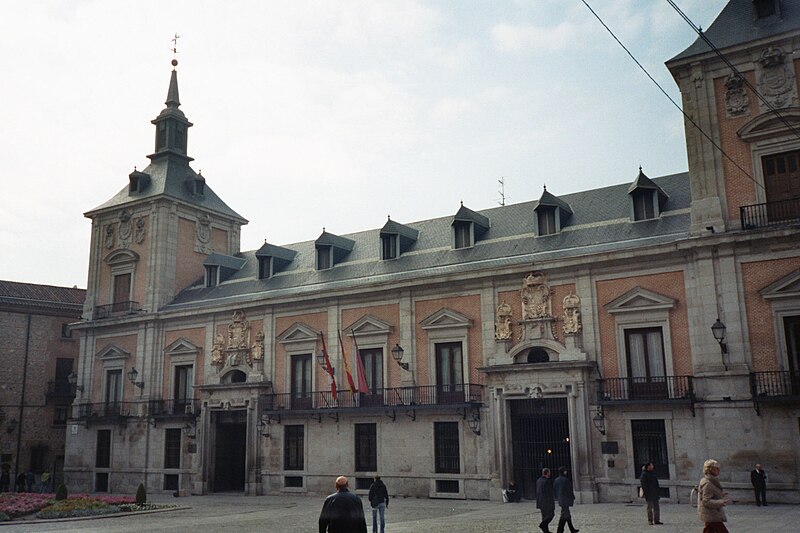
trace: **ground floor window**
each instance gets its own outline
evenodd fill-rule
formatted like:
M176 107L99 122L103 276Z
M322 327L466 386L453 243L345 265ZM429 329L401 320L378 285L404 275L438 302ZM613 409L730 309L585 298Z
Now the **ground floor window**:
M459 427L458 422L434 422L434 441L435 473L460 473Z
M176 469L180 468L181 450L181 429L165 429L165 445L164 468L172 469Z
M111 430L105 429L97 431L96 448L96 457L95 466L99 468L110 468L111 440Z
M654 463L654 471L659 479L669 479L669 463L665 424L665 420L631 420L635 472L636 478L640 477L642 466L650 462Z
M284 427L284 470L304 470L304 426L300 425L288 425Z
M360 472L370 472L377 471L377 451L376 424L372 423L355 424L355 471Z

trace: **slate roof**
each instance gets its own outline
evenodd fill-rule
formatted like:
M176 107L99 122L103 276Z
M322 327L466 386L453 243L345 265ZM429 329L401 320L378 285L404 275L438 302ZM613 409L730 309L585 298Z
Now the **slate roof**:
M629 183L560 196L574 211L568 224L557 234L540 237L534 235L535 201L480 210L479 214L491 223L482 241L469 248L453 250L451 239L453 215L406 224L418 232L418 239L412 251L392 260L380 260L380 227L345 236L354 242L352 252L332 269L315 271L315 240L282 246L298 252L293 261L281 272L268 279L259 280L255 250L238 254L247 262L226 282L214 287L195 286L183 290L166 309L174 309L219 303L257 301L275 297L287 297L317 294L321 291L340 289L369 284L401 282L431 275L471 272L565 257L634 249L688 238L690 222L690 192L688 172L653 179L669 196L660 217L652 220L634 222L630 221L631 199L628 193Z
M733 46L798 30L800 26L800 3L795 0L780 0L780 16L775 15L759 20L754 20L752 0L730 0L713 22L703 34L719 49L723 49ZM667 64L711 51L706 43L699 37L693 44L667 62Z
M86 293L85 289L72 288L43 285L0 280L0 304L4 304L65 311L81 312Z

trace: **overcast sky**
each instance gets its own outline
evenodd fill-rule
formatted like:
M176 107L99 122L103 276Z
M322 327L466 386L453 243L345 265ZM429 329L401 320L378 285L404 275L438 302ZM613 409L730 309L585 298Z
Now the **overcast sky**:
M164 106L171 68L171 38L177 31L181 108L192 123L188 145L194 168L229 206L250 221L242 230L242 250L257 249L265 240L279 245L316 239L324 228L339 235L383 226L388 215L402 224L456 213L461 201L474 211L499 205L499 179L504 178L506 204L538 199L545 184L556 195L633 181L641 164L650 178L687 170L682 116L611 38L580 0L454 1L140 1L67 1L4 2L0 22L0 199L0 279L86 288L91 221L82 215L123 189L134 166L143 169L154 146L154 126L150 124ZM697 37L665 0L589 0L590 4L677 102L681 98L664 62L690 45ZM725 0L677 0L696 24L707 27L725 4Z

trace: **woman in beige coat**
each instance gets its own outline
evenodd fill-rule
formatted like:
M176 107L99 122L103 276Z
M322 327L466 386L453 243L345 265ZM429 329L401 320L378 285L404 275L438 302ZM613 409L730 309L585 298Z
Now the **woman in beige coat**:
M723 508L731 502L728 493L724 492L718 479L720 468L719 462L709 458L703 465L704 477L700 480L698 488L698 511L700 519L706 524L703 533L730 533L724 524L727 519Z

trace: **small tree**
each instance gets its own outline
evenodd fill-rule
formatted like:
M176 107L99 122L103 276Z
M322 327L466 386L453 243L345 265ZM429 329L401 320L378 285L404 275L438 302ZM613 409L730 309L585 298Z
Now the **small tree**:
M146 490L143 484L144 483L140 483L137 489L135 500L135 503L139 506L143 506L147 501L147 497Z
M68 490L65 484L61 483L58 488L56 492L55 499L58 500L66 500L68 497Z

